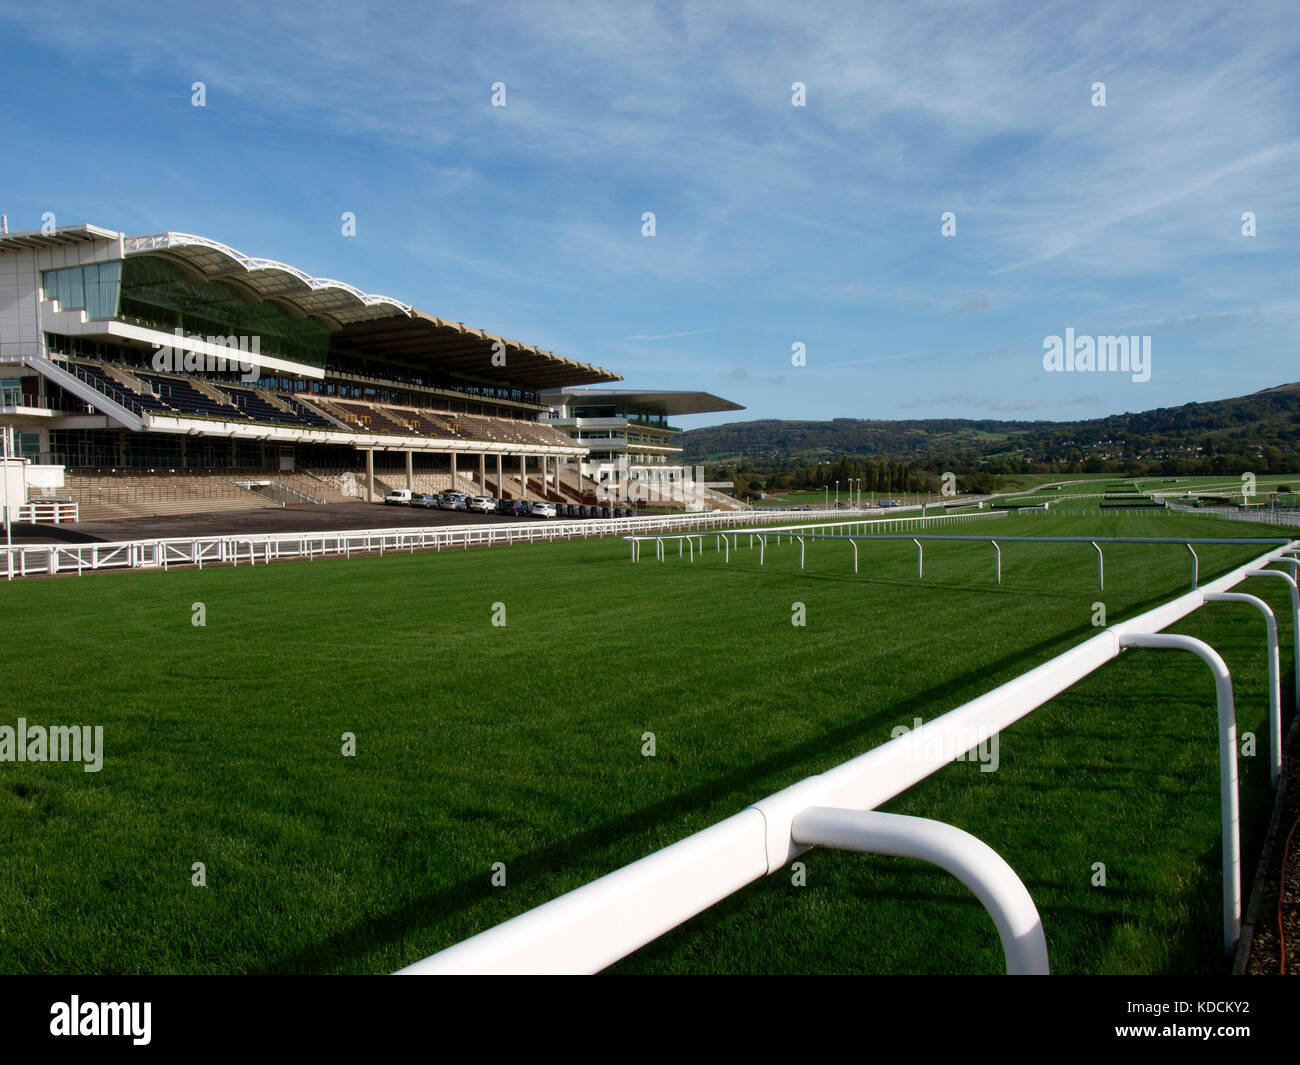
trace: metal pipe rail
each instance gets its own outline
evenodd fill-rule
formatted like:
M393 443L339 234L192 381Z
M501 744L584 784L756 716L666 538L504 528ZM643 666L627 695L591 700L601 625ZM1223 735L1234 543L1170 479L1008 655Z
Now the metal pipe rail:
M1039 543L1089 543L1097 551L1098 569L1098 588L1104 590L1104 552L1099 544L1183 544L1191 555L1192 563L1191 587L1195 589L1199 582L1199 559L1191 544L1244 545L1290 544L1288 538L1200 538L1134 537L1048 536L1044 537L1004 536L995 537L952 534L847 534L806 531L807 527L794 526L750 531L751 545L754 535L760 538L760 566L765 564L765 534L776 533L779 545L781 532L798 529L801 548L800 569L805 569L806 553L806 540L847 540L854 550L854 573L859 573L858 540L909 540L918 548L918 579L923 579L923 541L957 541L991 543L995 551L995 577L997 585L1002 583L1002 560L1000 544L1008 542ZM628 535L623 539L631 543L631 560L634 564L640 560L640 542L651 537ZM653 537L661 546L664 539L679 539L690 534ZM1300 704L1300 673L1297 673L1297 696ZM1300 565L1300 560L1285 558L1277 560ZM665 561L661 548L656 555L658 561ZM1300 641L1297 645L1297 662L1300 666Z
M812 536L809 529L890 527L907 528L919 525L930 527L943 524L965 523L974 520L1007 517L1007 512L979 512L967 514L940 514L927 517L866 519L858 518L828 522L775 526L764 526L747 530L752 548L754 536L758 536L765 547L767 535L776 535L778 544L783 534L793 541L795 534ZM653 539L659 544L668 539L699 538L699 531L672 533L671 532L628 533L622 538L631 544L632 562L640 561L640 542ZM815 534L817 538L853 539L855 534L832 535L828 534ZM727 530L706 530L726 540ZM890 538L883 535L869 534L864 531L857 537ZM665 561L663 551L657 548L656 560ZM736 547L733 534L732 547Z
M1041 919L1028 891L1009 864L997 852L976 837L954 826L928 819L879 812L813 807L800 813L792 822L792 838L800 844L928 861L950 873L973 891L991 915L1000 936L1008 975L1049 975L1048 953Z
M1246 576L1254 578L1280 578L1288 584L1292 606L1294 655L1295 707L1300 710L1300 589L1294 576L1275 570L1258 569L1247 571ZM1294 561L1282 557L1279 562Z
M1279 640L1276 618L1271 608L1257 597L1240 593L1226 592L1206 594L1206 602L1239 603L1255 607L1265 619L1267 655L1269 716L1270 782L1275 788L1281 775L1281 704Z
M440 550L479 546L509 545L676 530L694 535L715 529L766 525L770 515L749 511L725 513L709 512L629 518L598 518L569 521L539 520L522 523L494 523L452 526L418 526L330 531L159 538L112 542L0 545L7 578L109 569L164 568L181 565L262 563L290 559L342 556L375 551ZM926 520L958 520L967 516L945 515Z
M803 780L706 829L401 970L403 974L597 972L763 876L776 872L810 848L794 836L795 819L814 807L871 811L950 763L952 750L967 750L1007 728L1121 654L1134 637L1158 633L1204 605L1208 594L1227 592L1249 573L1279 559L1277 548L1216 579L1136 617L1107 628L1069 650L937 718L817 776ZM1231 863L1225 863L1225 875L1232 875Z
M1233 952L1240 934L1241 912L1240 861L1240 826L1235 714L1230 673L1222 657L1204 642L1184 635L1157 633L1130 633L1121 636L1120 647L1186 650L1198 655L1210 668L1215 681L1219 743L1221 814L1222 912L1225 954ZM1206 592L1206 602L1218 595L1230 593Z

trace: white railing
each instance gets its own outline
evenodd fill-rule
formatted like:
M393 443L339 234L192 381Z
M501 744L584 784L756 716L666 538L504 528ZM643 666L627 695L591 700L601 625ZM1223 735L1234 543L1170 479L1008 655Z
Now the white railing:
M1288 543L1285 538L1114 537L1109 536L983 536L922 533L915 528L902 532L864 530L858 523L837 523L829 525L771 527L746 530L751 550L758 541L759 566L764 566L769 536L775 536L777 546L784 540L800 544L800 570L805 568L807 542L847 542L853 550L853 573L859 573L859 542L911 541L918 550L918 580L924 577L924 542L986 543L994 548L994 573L997 584L1001 584L1003 572L1001 545L1008 543L1050 544L1090 544L1097 553L1098 588L1104 590L1104 553L1101 544L1182 545L1191 555L1191 588L1198 586L1199 558L1191 545L1259 546ZM715 537L715 551L724 554L724 563L729 564L731 551L738 549L739 534L728 530L712 532L656 533L624 536L631 545L631 562L640 562L642 543L654 542L656 561L665 562L668 554L665 544L676 541L679 548L678 558L683 557L684 547L689 548L689 560L694 563L697 552L704 556L706 534ZM838 528L837 532L820 531Z
M1224 945L1230 952L1240 932L1239 838L1235 726L1230 679L1220 657L1205 644L1187 637L1154 636L1247 578L1252 570L1283 559L1284 548L1268 552L1199 588L1141 615L1108 628L1045 663L935 719L818 776L810 777L662 850L401 970L405 974L532 973L590 973L603 969L765 875L774 874L815 844L899 854L871 842L882 826L858 823L855 842L835 838L826 808L852 815L876 808L950 763L953 750L966 751L999 733L1133 646L1162 647L1194 651L1210 666L1216 680L1222 823ZM1046 971L1033 963L1036 913L1017 908L1020 944L1030 943L1023 957L1006 951L1009 971ZM1003 874L1002 905L976 890L998 923L1006 950L1008 909L1020 896ZM920 842L908 853L921 854Z
M127 568L131 569L214 564L260 564L289 559L347 557L358 554L460 549L471 547L543 543L594 537L622 536L651 531L686 531L761 525L770 515L745 512L670 515L638 518L601 518L576 521L532 520L523 522L443 526L163 538L103 543L15 545L3 551L0 567L8 578ZM925 519L890 519L892 525L900 521L946 523L971 520L980 514L948 514Z
M15 507L18 521L35 524L44 524L75 523L79 521L79 504L71 501L42 501L38 500Z
M1233 521L1275 525L1285 527L1300 527L1300 512L1292 511L1279 511L1269 507L1262 507L1258 509L1246 510L1229 507L1193 507L1168 501L1167 505L1169 509L1188 514L1211 516Z

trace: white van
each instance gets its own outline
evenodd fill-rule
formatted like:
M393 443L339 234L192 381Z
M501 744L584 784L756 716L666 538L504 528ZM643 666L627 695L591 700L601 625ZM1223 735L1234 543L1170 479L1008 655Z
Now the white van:
M384 504L410 504L412 499L412 491L409 489L397 489L389 493L384 500Z

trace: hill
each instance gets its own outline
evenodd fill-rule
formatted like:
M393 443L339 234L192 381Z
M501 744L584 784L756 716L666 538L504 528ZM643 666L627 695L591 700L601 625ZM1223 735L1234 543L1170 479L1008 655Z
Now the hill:
M901 460L923 466L958 469L980 466L997 471L1089 467L1099 471L1142 464L1155 471L1175 473L1232 468L1282 472L1300 465L1300 383L1290 383L1240 397L1079 421L1012 421L955 419L791 421L765 420L732 423L687 431L681 438L687 463L768 468L816 465L847 456Z

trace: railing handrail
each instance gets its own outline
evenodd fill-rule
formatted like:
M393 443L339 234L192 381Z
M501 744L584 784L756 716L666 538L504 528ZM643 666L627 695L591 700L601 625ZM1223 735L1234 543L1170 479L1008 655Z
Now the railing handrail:
M154 552L167 548L176 556L160 564L197 564L211 560L210 550L216 545L221 562L260 562L299 557L335 556L350 557L352 551L426 549L439 550L455 546L487 546L624 535L656 529L709 530L757 525L765 515L748 512L706 512L627 518L594 518L569 521L555 520L439 526L416 526L369 529L226 534L211 536L155 537L123 541L70 544L22 544L0 549L0 564L8 574L23 576L61 572L75 568L79 573L101 569L140 568L156 566ZM923 520L934 523L970 520L978 515L941 514Z
M590 883L400 970L404 974L595 972L605 968L754 881L779 870L810 848L794 841L794 822L801 813L816 807L871 811L947 765L954 749L967 750L999 733L1120 654L1126 637L1156 634L1205 604L1207 594L1225 591L1246 579L1246 571L1275 561L1282 551L1275 549L1196 589L1129 620L1113 625L1044 663L933 720L837 766L765 798L729 818Z

